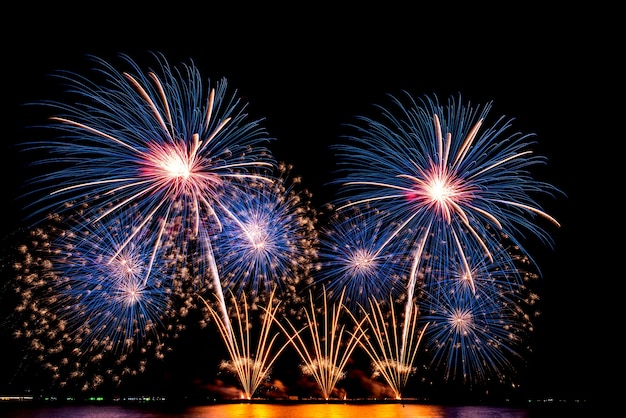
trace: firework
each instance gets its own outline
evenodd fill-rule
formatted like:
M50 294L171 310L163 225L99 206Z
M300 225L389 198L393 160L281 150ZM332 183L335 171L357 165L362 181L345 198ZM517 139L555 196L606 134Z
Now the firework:
M367 206L386 214L387 221L394 221L396 226L390 233L389 244L395 248L403 245L412 255L406 299L405 320L402 340L406 342L418 278L432 280L431 271L443 271L453 259L467 274L463 275L473 292L476 288L469 261L477 251L493 261L493 253L500 248L503 236L514 244L522 254L532 260L518 239L529 233L546 244L552 245L551 236L535 221L539 216L559 226L555 219L543 211L533 195L554 195L560 191L553 186L533 179L529 171L534 166L545 163L545 159L532 153L530 135L508 133L512 121L502 117L490 126L485 123L492 103L474 108L451 98L446 106L440 105L436 97L417 100L407 94L408 102L406 107L399 98L391 97L399 116L379 105L384 121L360 116L357 123L351 125L357 134L346 136L346 143L334 146L339 160L338 177L334 183L340 186L336 202L339 211L354 206L363 207ZM514 266L514 259L504 252L504 260L497 262Z
M231 305L234 309L233 315L236 326L232 324L224 324L221 319L221 313L215 310L206 300L202 298L216 324L231 357L231 361L222 363L221 368L236 374L243 389L242 395L243 399L251 399L261 384L269 380L270 375L274 363L289 342L289 340L279 347L272 353L279 333L271 334L271 328L279 308L279 303L274 303L274 292L270 292L268 305L262 309L248 305L247 296L242 295L243 310L239 306L239 301L235 295L231 293ZM252 327L251 310L261 315L261 328L259 332L253 332ZM256 346L252 345L256 339Z
M283 326L278 317L274 317L292 345L296 350L303 362L300 369L304 375L312 377L316 383L323 399L329 400L335 391L337 383L345 377L345 367L352 353L363 336L363 333L349 332L341 321L345 308L342 304L343 295L339 298L338 302L329 306L326 291L323 292L323 305L320 312L314 302L312 290L309 294L310 307L305 311L306 323L303 328L298 329L289 318L285 318L288 326ZM361 326L363 322L357 322L357 327Z
M544 163L546 159L531 153L529 136L516 133L508 134L512 121L501 118L489 127L485 122L492 104L474 108L451 98L446 106L441 106L436 98L423 98L419 102L407 94L409 102L406 107L399 98L393 98L399 117L391 110L380 107L384 122L361 116L353 126L357 133L347 137L347 143L335 145L339 162L339 176L335 182L341 186L337 201L339 208L367 204L390 215L399 225L393 233L399 236L404 233L414 237L420 256L425 253L442 255L420 260L420 266L424 269L449 257L455 257L466 265L465 249L488 254L500 244L491 231L499 231L523 249L519 239L526 231L551 246L551 236L534 222L538 216L558 225L557 221L542 210L532 195L539 194L554 194L559 191L553 186L533 179L528 171L532 167Z
M298 291L310 282L308 278L316 253L315 246L317 234L315 228L316 215L310 204L310 195L307 190L300 188L300 178L290 178L291 166L282 163L277 166L278 172L273 181L251 182L247 194L238 198L231 211L233 216L224 219L222 232L216 236L215 244L216 264L224 287L232 293L228 310L232 310L230 323L220 319L217 311L205 300L232 359L222 363L222 369L232 372L238 377L243 389L242 396L247 399L251 399L258 387L269 378L272 364L287 344L278 349L276 354L270 357L276 336L270 339L269 334L273 320L287 304L292 309L301 297ZM251 329L257 322L250 319L250 309L259 312L258 303L268 303L260 320L260 332L253 335ZM285 303L274 303L274 297L277 292ZM256 347L252 347L253 339L257 339ZM247 300L253 301L250 307Z
M161 55L154 54L158 70L145 72L129 56L121 55L129 71L120 71L101 59L94 58L102 83L71 73L60 73L60 77L69 84L68 91L74 97L68 102L45 102L58 113L47 127L59 132L59 138L23 144L24 149L48 153L33 164L49 168L45 174L32 179L33 193L44 194L28 206L33 218L49 211L62 214L67 201L86 203L85 218L92 222L105 222L130 210L136 212L139 223L127 235L118 251L139 238L146 229L156 236L152 259L163 240L171 240L184 249L190 239L194 241L193 259L206 263L207 276L212 278L216 292L220 285L209 236L220 229L223 218L231 216L229 199L245 194L249 181L262 181L275 162L266 147L270 139L257 120L251 120L245 112L246 104L239 101L236 91L230 93L225 78L213 85L209 79L206 88L198 68L192 63L173 69ZM150 275L149 267L145 273L145 281Z
M298 291L308 284L311 269L316 258L317 233L316 228L316 213L311 205L309 192L301 187L301 179L290 177L291 167L281 162L278 166L274 181L270 182L265 181L252 183L246 195L239 198L231 210L234 216L224 219L223 231L218 237L215 247L220 275L224 289L230 289L237 295L247 294L252 299L265 296L277 289L282 300L291 300L298 297Z
M351 315L364 337L358 341L372 361L373 377L382 377L389 386L398 400L402 399L402 393L407 384L409 379L416 371L414 364L421 340L428 325L427 322L418 335L417 328L419 317L419 311L415 305L408 311L412 316L406 320L408 332L401 332L403 319L396 315L394 300L390 296L388 304L374 298L370 299L370 308L361 307L365 315L365 321L358 321L354 315ZM367 324L369 328L364 328L363 324Z
M270 328L279 311L296 302L300 297L298 290L309 283L308 277L315 255L316 232L315 227L315 213L310 204L310 194L300 187L300 179L290 177L291 166L282 163L277 166L278 172L273 181L251 182L247 194L236 199L231 211L234 216L224 219L222 231L215 238L214 245L218 269L224 289L228 289L232 296L226 304L231 312L229 323L220 318L215 308L205 301L216 324L230 355L230 361L222 361L221 368L236 375L242 387L242 398L251 399L261 384L269 379L272 365L285 346L278 349L275 355L270 354L276 339L269 336ZM259 318L250 318L251 310L258 312L268 311ZM285 303L274 302L276 292ZM251 331L260 320L260 332ZM259 308L258 303L267 303L266 308ZM254 339L258 343L253 347ZM253 301L250 307L248 300Z
M192 284L192 277L181 278L179 274L172 274L170 256L159 257L159 263L153 267L147 283L144 274L150 261L151 250L149 237L127 245L122 251L118 251L128 229L135 225L135 220L123 218L105 225L52 215L47 222L31 230L20 245L13 266L16 273L15 288L20 300L15 307L16 328L14 334L18 341L24 341L24 370L32 360L41 365L46 372L38 376L38 382L51 388L86 391L109 385L119 386L126 378L143 373L150 361L162 361L169 350L168 343L175 339L185 327L185 309L190 309L187 300L189 293L198 289L198 276ZM81 224L81 229L68 227Z
M554 186L534 180L529 171L546 160L532 153L530 135L509 132L513 121L503 117L487 125L491 104L474 107L451 98L445 107L434 96L417 100L408 95L408 105L392 96L395 109L381 108L383 121L361 116L351 127L357 132L335 147L339 161L338 191L329 225L318 234L309 192L290 176L290 166L276 163L266 146L271 141L258 120L249 119L245 106L223 80L205 83L194 63L173 67L156 53L156 70L145 71L126 55L121 56L126 72L96 57L94 80L68 72L58 75L68 86L69 101L42 103L56 112L50 125L57 138L22 144L25 150L45 155L32 164L45 168L45 174L32 178L29 209L34 222L29 244L20 247L22 259L15 263L20 301L16 311L22 320L15 335L28 341L28 353L40 360L62 386L74 379L88 389L143 371L149 354L162 359L169 340L185 329L183 318L203 300L206 315L200 322L214 321L231 358L222 367L236 374L248 400L269 377L274 361L291 344L303 361L301 372L315 381L324 400L334 396L354 348L361 346L371 359L375 374L383 378L399 400L410 376L415 372L415 357L423 337L435 368L446 367L445 378L474 382L496 374L502 381L532 324L525 309L535 298L525 285L527 264L537 267L520 241L529 236L552 246L551 237L538 221L559 222L542 210L535 197L560 193ZM279 347L270 326L278 325L288 341ZM349 331L339 318L349 313L355 327ZM302 287L309 289L309 309L303 308ZM224 288L231 292L231 305L224 299ZM395 307L403 304L405 312L397 315ZM214 294L214 303L202 297ZM112 364L124 372L114 374Z
M427 349L432 354L430 369L437 370L444 369L444 381L458 380L466 384L484 382L494 377L500 382L513 381L516 361L523 361L524 355L519 351L525 349L525 341L533 329L531 310L539 297L531 290L530 282L538 276L525 270L530 262L524 255L517 257L516 265L507 265L508 260L515 254L514 249L501 247L499 251L493 253L495 262L482 254L476 253L469 259L470 271L464 265L452 264L444 271L433 272L434 279L418 300L423 321L428 321L430 325L424 337Z
M140 346L146 335L160 325L160 317L167 308L169 290L164 282L167 269L159 265L152 268L147 281L145 275L151 257L150 235L144 233L131 243L124 245L127 233L135 224L133 220L117 219L106 224L81 222L85 229L77 231L70 229L52 243L53 253L50 258L55 274L55 280L48 284L55 295L55 302L51 307L63 321L68 332L81 341L81 347L87 347L96 344L118 353L133 345ZM165 260L158 254L157 261Z
M389 228L379 211L369 210L363 213L357 207L351 207L349 212L333 213L328 224L321 230L319 255L320 267L316 273L316 284L321 284L326 291L330 301L334 303L340 295L344 294L344 306L356 313L360 307L370 308L369 300L385 300L389 295L400 297L406 284L406 266L402 263L403 258L398 251L391 251L387 241L389 236L386 232Z

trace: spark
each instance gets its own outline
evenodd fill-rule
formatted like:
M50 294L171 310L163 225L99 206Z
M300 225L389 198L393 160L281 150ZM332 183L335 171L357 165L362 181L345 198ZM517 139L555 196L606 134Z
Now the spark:
M320 316L321 322L318 322L318 311L313 300L312 290L309 292L310 302L309 310L305 310L306 322L304 327L298 330L290 319L286 318L289 329L281 324L279 318L274 317L276 321L284 332L304 363L300 369L303 373L312 377L317 384L323 399L328 400L332 395L338 382L345 377L345 367L352 353L362 338L362 334L348 332L340 320L345 307L341 303L343 297L339 298L338 302L329 307L325 291L323 292L324 302Z
M251 399L261 384L269 379L274 362L289 343L289 340L280 346L272 353L279 334L271 334L271 328L274 323L274 319L278 311L280 303L274 303L274 293L272 292L269 297L268 304L262 311L261 328L258 334L252 335L252 322L250 316L251 309L245 296L242 297L243 308L241 308L235 295L231 293L231 301L234 308L235 328L232 323L226 324L222 322L221 314L212 307L205 299L200 296L213 318L218 327L221 336L228 350L231 360L221 366L225 369L231 370L238 376L244 399ZM236 336L231 332L234 327L237 332ZM253 345L256 337L256 346Z

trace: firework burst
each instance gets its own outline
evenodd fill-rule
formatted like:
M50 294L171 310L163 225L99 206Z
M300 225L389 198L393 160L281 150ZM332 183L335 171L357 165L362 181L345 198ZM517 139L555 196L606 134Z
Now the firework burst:
M401 296L406 285L406 266L402 263L403 257L396 251L391 250L387 240L390 236L382 215L376 210L367 209L364 213L356 207L351 207L349 211L340 213L332 212L329 224L322 229L320 235L319 257L320 267L316 272L315 284L326 289L329 300L334 303L343 293L345 306L353 312L358 312L362 306L369 309L369 300L384 300L390 295L397 297Z
M15 308L16 325L14 336L24 343L24 369L33 361L41 365L45 373L39 374L38 383L49 388L88 391L105 386L119 386L128 378L142 374L150 361L162 361L169 350L169 345L184 328L189 295L201 286L199 277L184 277L172 273L172 262L176 257L167 256L159 257L160 262L153 267L147 283L143 274L148 265L151 252L149 239L126 245L123 251L118 251L126 231L135 224L135 219L119 219L106 225L51 216L46 223L30 230L19 247L13 265L16 274L14 287L20 299ZM79 229L67 227L75 224L83 226Z
M550 235L534 221L539 217L558 225L557 221L542 210L533 195L558 193L554 186L534 180L528 171L531 167L544 163L545 159L532 153L528 134L508 133L512 122L500 117L492 126L485 123L492 104L474 108L451 98L445 107L435 98L426 97L418 101L407 94L409 102L406 107L399 98L393 98L399 117L391 110L380 107L384 122L360 116L361 125L354 124L357 134L346 137L348 142L334 146L339 160L339 176L335 182L341 186L337 202L339 210L350 206L367 204L390 215L399 224L393 234L400 236L404 233L412 236L417 244L416 261L424 253L442 256L420 259L419 264L424 270L441 268L428 263L437 263L452 257L467 266L467 251L480 251L488 255L500 244L492 230L506 235L523 251L519 238L529 233L552 246ZM409 291L416 285L414 276Z
M285 342L274 351L279 333L271 333L272 326L280 305L274 301L274 292L271 292L268 299L268 305L261 309L255 305L249 306L245 293L241 298L242 309L237 297L232 293L233 323L227 325L222 322L220 312L216 311L208 301L202 299L212 316L227 347L231 360L222 363L221 368L231 372L237 376L242 387L242 398L250 400L262 383L269 380L274 362L289 343L289 341ZM252 311L260 315L260 330L253 330Z
M61 133L58 139L24 144L24 150L44 152L49 156L37 160L33 165L43 165L53 170L32 179L33 193L46 193L29 205L33 217L49 211L62 214L67 201L86 203L85 218L92 222L104 222L132 210L140 220L118 248L119 253L147 230L156 237L151 260L155 259L159 246L165 239L174 241L180 248L185 248L189 239L194 241L194 258L205 264L217 290L220 286L210 241L210 235L220 230L223 218L235 216L230 211L231 199L245 193L251 180L262 181L274 166L274 161L266 146L270 139L257 120L251 120L245 112L246 104L240 102L235 92L229 92L225 78L206 87L198 69L193 63L176 68L170 66L162 56L155 54L158 70L145 72L128 56L121 56L129 71L120 71L101 59L94 58L102 84L72 73L61 73L60 77L69 84L68 92L76 97L67 104L58 101L43 103L58 112L47 127ZM151 274L148 265L144 280Z
M354 207L369 208L385 215L382 219L391 226L386 241L392 250L410 254L409 278L407 283L402 342L407 345L414 311L415 294L420 277L426 282L425 287L443 287L435 296L446 295L446 305L441 309L474 308L482 304L482 310L498 315L499 304L505 300L485 297L478 292L473 261L477 254L498 266L515 266L516 257L501 249L503 240L513 243L517 253L534 263L520 241L529 234L545 244L552 245L551 236L536 221L540 218L559 226L555 219L542 210L535 198L539 195L555 196L560 191L552 185L535 180L528 171L534 166L545 163L545 158L532 154L530 135L509 132L512 121L502 117L490 126L486 122L492 103L475 108L451 97L446 106L441 105L436 97L425 97L418 100L406 93L407 106L398 98L392 97L395 109L380 107L383 121L361 116L351 127L357 133L345 137L347 142L334 146L339 162L337 183L340 192L334 202L339 212ZM502 344L493 345L497 350L467 351L462 373L467 376L472 368L479 374L486 369L480 358L498 369ZM433 281L437 279L436 272L445 272L452 264L460 270L456 278L469 292L451 292L453 284ZM486 331L474 336L481 341L496 341L499 329L474 327L465 330ZM479 322L512 324L512 320L499 322L484 315L472 317L475 324ZM438 332L441 321L429 316L431 334ZM454 343L439 347L461 347L464 351L468 345ZM457 362L450 359L449 366L454 367ZM451 318L460 313L450 312ZM467 332L458 335L471 335Z
M81 346L100 345L117 353L123 352L133 346L141 346L147 334L160 325L160 317L167 307L169 290L164 282L168 268L160 264L153 267L147 281L145 275L151 255L150 234L142 234L137 240L124 246L126 235L135 224L134 220L117 219L104 225L98 223L80 222L86 229L76 230L70 229L52 243L53 253L50 258L55 274L55 280L48 284L55 295L56 302L50 307L62 318L68 331L81 341ZM157 254L159 262L166 259Z
M431 370L444 370L443 378L447 381L458 380L467 384L486 382L494 377L500 383L513 381L516 365L523 361L527 338L533 331L533 308L539 297L532 291L531 282L537 279L537 275L526 270L530 262L525 255L517 255L516 265L506 264L515 254L514 249L502 247L498 252L494 252L494 261L477 252L469 259L470 273L464 265L452 264L444 271L432 273L436 278L418 299L423 321L428 321L430 325L424 337L427 349L431 355Z
M415 305L409 310L411 317L404 320L396 314L394 299L390 297L387 304L374 298L370 299L370 308L361 307L365 320L359 322L354 315L351 315L363 336L359 341L361 346L368 355L372 361L373 377L382 377L392 390L396 399L402 399L402 394L411 376L416 373L415 361L420 344L428 323L423 326L422 330L418 333L417 327L420 313ZM404 321L407 325L408 332L403 332L401 325ZM362 325L368 325L367 329Z
M251 183L247 194L239 198L231 210L234 216L224 220L223 231L218 237L215 247L220 275L224 289L230 289L237 295L246 294L252 299L265 297L276 289L281 300L300 298L299 291L310 283L310 274L317 256L316 212L311 205L311 194L305 189L301 188L301 178L292 178L290 174L291 167L281 162L277 167L277 174L272 182L263 181Z
M302 360L301 370L303 374L314 379L323 399L329 400L336 389L337 383L345 377L345 367L363 335L363 333L349 332L341 321L346 307L342 305L343 295L339 298L337 302L329 306L326 292L323 291L323 305L320 310L315 304L312 292L309 293L310 309L305 310L306 324L299 330L289 318L285 318L287 326L282 325L280 318L273 316ZM356 326L360 327L363 322L357 322Z

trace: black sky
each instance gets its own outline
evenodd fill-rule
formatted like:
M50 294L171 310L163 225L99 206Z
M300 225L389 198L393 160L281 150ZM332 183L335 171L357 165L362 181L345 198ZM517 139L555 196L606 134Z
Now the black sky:
M372 112L372 104L388 104L387 95L407 90L417 96L434 93L443 98L460 93L464 99L480 105L493 100L492 114L515 118L514 129L536 135L538 153L548 157L548 165L536 175L564 191L567 196L541 202L546 210L561 222L562 228L553 230L555 249L539 245L531 247L543 273L542 316L537 325L534 366L537 385L543 385L548 393L587 397L606 394L609 386L605 379L617 356L615 339L621 331L606 332L610 327L621 262L608 249L619 235L617 218L608 209L621 190L613 190L612 160L616 158L621 120L608 115L615 89L624 83L616 78L617 44L609 10L548 10L523 3L495 9L464 7L462 11L449 4L393 7L391 3L369 9L356 2L352 7L311 2L287 7L189 5L182 1L160 6L155 3L131 10L108 2L101 9L85 10L59 5L36 6L25 3L3 13L3 76L4 138L1 147L6 232L20 222L19 204L14 201L24 177L23 158L12 146L29 135L23 128L39 121L22 103L45 99L60 87L49 75L58 70L84 72L91 64L85 55L91 54L119 64L117 54L126 53L141 63L152 64L148 51L162 52L173 65L192 59L206 78L216 80L225 76L249 103L252 116L264 118L266 128L277 140L272 148L277 158L292 163L320 204L329 197L325 183L331 178L334 161L327 147L338 140L345 124L353 121L354 116Z

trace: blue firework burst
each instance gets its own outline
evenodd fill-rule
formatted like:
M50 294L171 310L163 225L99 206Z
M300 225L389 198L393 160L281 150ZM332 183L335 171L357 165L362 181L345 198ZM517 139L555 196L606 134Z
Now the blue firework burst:
M319 268L316 272L316 284L321 284L326 290L328 299L335 302L337 297L343 294L344 299L343 303L353 312L359 312L360 307L369 311L371 300L383 301L400 296L404 293L408 275L404 256L398 251L392 251L388 242L390 226L376 210L368 210L364 212L353 206L349 212L333 213L328 224L320 231Z
M129 232L120 251L147 229L158 237L154 242L161 243L166 237L181 244L190 239L195 240L199 259L212 255L208 237L221 227L221 221L233 203L225 200L237 194L229 191L233 188L245 189L250 179L257 180L272 169L275 162L266 147L271 139L257 120L251 119L246 112L247 104L240 101L235 90L230 92L226 78L214 83L204 81L199 70L193 63L172 68L162 55L155 54L156 70L145 71L128 56L121 55L127 71L121 71L103 60L94 57L99 78L94 81L74 73L59 73L68 86L72 99L67 102L47 102L43 103L57 112L46 127L54 130L58 138L22 144L25 150L44 151L48 156L35 161L32 165L43 165L47 170L45 174L31 179L32 193L44 193L28 206L33 217L49 211L62 214L67 201L86 203L85 216L92 222L118 216L128 210L134 211L142 222Z
M118 247L123 244L127 230L135 227L138 219L122 217L110 220L106 223L83 220L84 205L77 205L76 218L53 215L38 227L30 229L19 246L14 265L15 273L15 288L20 301L15 308L16 323L15 338L24 343L24 362L19 367L19 372L36 373L36 381L43 386L85 391L94 389L106 383L119 385L124 378L139 374L146 370L148 363L162 361L170 349L170 344L186 326L183 308L189 310L188 299L194 295L196 286L182 285L178 272L172 277L176 255L174 250L166 246L159 250L156 261L150 259L154 237L148 233L139 236L138 241L125 245L121 252ZM149 277L144 274L151 263L152 267ZM35 370L31 361L39 367Z
M171 292L166 281L172 269L167 267L167 258L158 253L153 266L151 241L155 238L145 231L129 244L124 244L127 234L136 224L136 220L119 217L104 224L100 223L80 222L81 228L70 229L53 241L51 246L54 250L50 260L55 275L48 285L51 289L49 308L55 312L65 329L75 338L76 344L83 351L95 350L108 351L119 354L141 347L151 338L158 338L162 319L167 311ZM152 271L146 278L146 270Z
M273 182L257 182L251 185L246 194L240 196L231 210L232 215L224 219L223 232L219 235L215 249L218 254L220 274L224 288L230 288L236 296L243 292L255 298L262 294L269 295L275 288L281 296L289 295L295 296L296 291L308 283L312 267L316 257L317 234L316 229L316 212L311 205L309 192L302 187L300 177L291 177L291 167L281 162L277 167L277 173Z
M540 195L560 193L554 186L534 179L530 172L531 167L545 163L545 158L532 153L530 135L509 132L512 121L501 117L492 124L486 123L491 104L474 107L451 98L444 107L436 97L414 98L406 93L407 103L392 96L394 107L386 108L379 106L383 119L361 117L351 126L357 133L346 136L346 142L334 146L338 159L338 176L334 183L339 185L338 209L367 204L390 215L399 224L394 233L403 239L412 239L416 247L414 257L423 271L442 269L436 263L446 263L450 256L467 265L467 251L478 251L488 254L498 247L500 239L493 231L498 231L523 249L521 239L529 234L550 245L554 244L550 236L537 220L542 217L557 225L557 221L542 210L536 199Z
M550 236L539 219L559 225L555 219L543 211L537 199L542 196L554 196L561 193L555 186L533 179L530 169L546 162L544 157L533 154L531 135L511 132L512 120L501 117L491 124L487 123L492 104L475 107L451 96L446 105L440 104L436 96L417 99L405 92L405 100L391 96L393 107L378 106L382 119L362 117L349 126L355 133L345 136L345 142L334 146L338 160L338 175L334 182L340 192L334 202L340 212L355 207L384 214L384 221L391 226L386 241L390 251L409 255L406 301L407 313L414 300L419 300L422 321L429 323L426 342L434 356L433 364L444 367L446 378L462 377L466 382L487 379L489 375L505 376L502 370L511 371L511 358L523 341L522 335L530 326L523 308L523 274L518 269L521 259L539 270L521 241L531 236L549 246L554 245ZM407 333L410 324L405 319L403 335ZM504 245L509 245L516 251L503 251Z
M499 382L514 381L516 366L523 362L527 338L533 330L533 306L538 298L529 282L537 278L536 274L526 270L528 263L527 257L516 255L514 249L501 247L492 260L481 253L474 252L469 260L470 270L454 261L445 271L431 272L435 279L423 286L425 290L418 300L421 314L420 321L429 323L424 339L431 356L431 365L436 370L444 370L444 380L460 380L466 383L485 382L494 378ZM516 258L516 265L507 264L510 258Z

